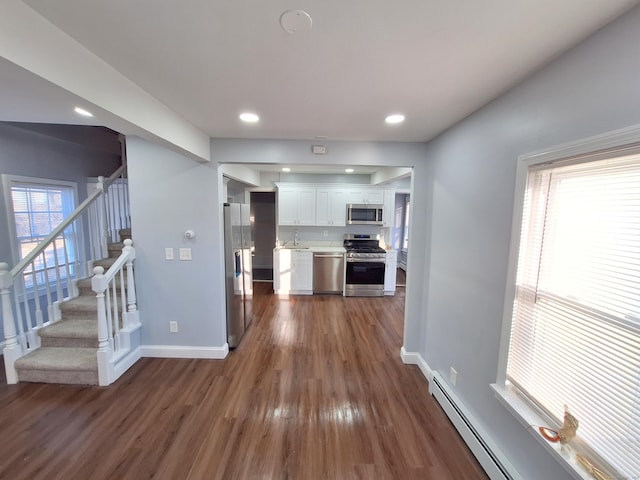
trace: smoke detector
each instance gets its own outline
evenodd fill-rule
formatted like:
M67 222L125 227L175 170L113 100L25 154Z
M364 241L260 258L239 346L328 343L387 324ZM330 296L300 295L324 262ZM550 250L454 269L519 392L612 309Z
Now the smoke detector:
M288 10L282 13L279 20L280 24L284 31L290 34L295 34L299 32L307 31L312 28L312 19L309 13L303 10Z

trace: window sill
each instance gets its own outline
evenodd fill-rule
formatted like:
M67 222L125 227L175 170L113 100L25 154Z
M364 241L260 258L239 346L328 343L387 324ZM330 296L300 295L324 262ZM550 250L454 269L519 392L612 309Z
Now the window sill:
M576 459L576 449L571 445L563 446L558 443L552 443L546 440L539 432L538 426L545 426L549 425L549 421L542 416L523 401L511 387L492 384L491 386L497 398L509 412L519 420L526 428L551 455L559 463L577 480L592 480L595 478L580 465Z

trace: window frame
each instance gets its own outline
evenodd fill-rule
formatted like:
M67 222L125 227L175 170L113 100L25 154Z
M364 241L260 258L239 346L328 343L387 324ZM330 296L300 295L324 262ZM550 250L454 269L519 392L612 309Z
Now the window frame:
M575 479L592 478L586 475L566 449L562 450L558 445L546 441L532 425L549 425L551 420L544 412L522 399L515 389L507 383L507 367L516 288L516 280L524 203L529 169L535 166L559 162L577 162L592 161L627 155L640 154L640 125L609 132L573 142L559 145L548 149L521 155L517 162L508 266L505 289L500 345L495 383L491 385L497 398L527 429Z
M2 184L4 192L9 237L11 253L14 267L21 261L20 252L20 244L18 240L15 222L15 214L12 195L12 187L22 185L31 185L54 188L59 187L65 188L71 190L73 203L71 211L73 212L78 205L78 195L77 182L64 180L42 178L8 174L2 174ZM30 299L34 297L36 291L35 287L25 287L26 298ZM77 255L82 247L82 233L80 228L78 232L78 245L75 246ZM43 295L45 291L45 286L39 286L37 289L39 295ZM52 287L56 285L55 280L50 283ZM74 280L73 276L70 280Z

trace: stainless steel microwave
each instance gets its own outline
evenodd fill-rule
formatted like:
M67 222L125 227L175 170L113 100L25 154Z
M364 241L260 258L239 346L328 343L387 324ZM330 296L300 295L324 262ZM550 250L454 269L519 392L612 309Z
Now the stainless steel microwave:
M347 204L347 225L383 225L383 205L377 204Z

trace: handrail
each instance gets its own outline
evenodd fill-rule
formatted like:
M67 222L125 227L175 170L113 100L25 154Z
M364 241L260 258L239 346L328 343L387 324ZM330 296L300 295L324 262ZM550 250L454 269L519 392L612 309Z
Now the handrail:
M104 189L112 184L126 169L126 165L123 164L108 178L102 182L101 187L90 195L61 223L33 250L11 270L11 276L14 279L24 271L37 257L41 255L44 250L82 214L97 197L104 193Z

